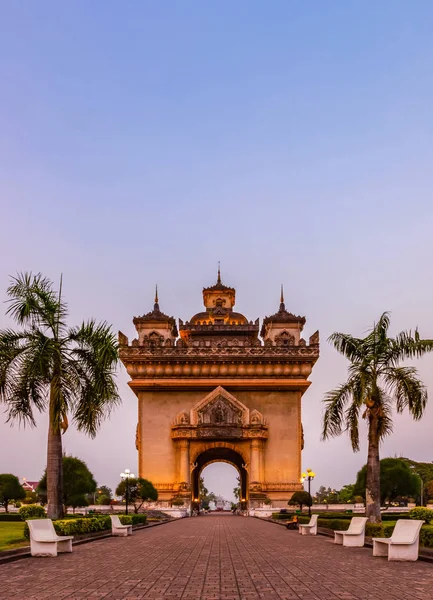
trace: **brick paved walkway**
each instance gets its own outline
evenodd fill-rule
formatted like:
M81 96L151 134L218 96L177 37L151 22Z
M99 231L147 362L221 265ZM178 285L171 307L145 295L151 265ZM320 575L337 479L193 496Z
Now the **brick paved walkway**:
M88 598L174 600L335 600L428 600L433 599L433 565L429 563L388 563L386 559L373 558L371 549L344 548L333 545L332 540L323 536L307 537L273 524L250 518L226 516L203 516L136 532L130 538L112 538L74 547L73 553L60 555L56 558L29 558L0 566L0 599L13 599L79 599Z

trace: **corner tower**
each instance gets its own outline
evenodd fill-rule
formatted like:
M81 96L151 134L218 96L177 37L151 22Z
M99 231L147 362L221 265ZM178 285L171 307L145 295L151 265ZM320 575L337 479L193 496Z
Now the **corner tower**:
M259 319L252 321L235 310L236 290L223 284L219 270L216 284L203 289L204 310L195 314L186 322L179 320L179 337L174 319L160 312L157 296L153 311L133 320L139 336L130 344L123 334L119 334L120 356L131 378L129 385L138 397L137 447L139 454L139 475L151 480L159 491L160 501L169 505L173 498L181 496L187 505L199 501L199 475L208 462L223 461L232 463L240 471L243 505L253 507L270 501L273 507L285 506L294 491L300 490L302 436L301 413L301 397L310 384L308 378L319 355L319 332L310 337L309 344L301 337L306 318L287 312L282 293L278 312L263 320L259 338Z

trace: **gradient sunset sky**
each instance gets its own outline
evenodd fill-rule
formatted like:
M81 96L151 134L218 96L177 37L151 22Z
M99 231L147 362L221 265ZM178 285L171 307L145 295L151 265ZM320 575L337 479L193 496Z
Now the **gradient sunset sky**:
M422 337L433 337L433 3L429 0L364 2L339 0L293 1L107 1L42 1L0 2L0 199L1 207L0 268L0 300L5 300L9 277L19 271L40 271L57 282L62 272L72 325L90 317L106 320L132 338L132 317L151 310L156 282L162 311L185 320L201 309L201 288L216 281L217 260L221 261L223 282L237 288L236 309L254 321L278 310L280 284L284 283L287 310L307 316L305 338L319 328L322 342L321 357L312 373L312 384L302 403L305 438L304 465L318 472L313 491L321 484L337 488L352 482L366 459L366 439L359 454L353 454L347 436L323 443L320 439L323 394L346 378L347 364L325 341L335 329L362 336L385 309L392 312L392 334L418 325ZM137 403L124 368L118 370L123 402L93 441L70 429L64 437L65 450L86 460L99 483L116 487L121 470L138 468L135 441ZM12 428L0 420L0 471L37 481L45 468L47 421L41 416L37 430ZM414 424L407 415L396 417L393 435L382 445L382 456L404 455L416 460L433 461L433 358L432 354L417 363L430 392L431 402L423 420ZM230 498L234 482L225 465L213 465L205 478L209 488ZM11 326L3 308L0 313L0 327Z

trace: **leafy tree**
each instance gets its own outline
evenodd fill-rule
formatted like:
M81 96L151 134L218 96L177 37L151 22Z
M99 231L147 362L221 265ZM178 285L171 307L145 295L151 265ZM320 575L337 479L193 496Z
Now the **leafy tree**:
M4 507L6 512L8 512L8 507L11 501L17 501L25 499L26 495L24 488L21 485L18 478L12 474L0 474L0 506Z
M34 504L38 502L39 501L39 497L37 493L38 492L27 490L25 493L26 495L22 502L25 504Z
M205 485L204 481L204 477L200 477L199 480L199 493L200 497L204 497L208 495L209 492Z
M380 500L382 505L386 504L401 498L406 498L419 495L420 489L420 481L418 477L410 468L404 460L396 458L385 458L380 461ZM354 489L355 494L361 495L365 493L367 474L367 465L365 465L358 473Z
M417 462L403 457L399 457L404 461L420 476L423 481L424 485L433 480L433 462Z
M65 510L69 507L75 508L89 505L86 495L93 493L96 489L96 482L86 463L78 458L71 456L63 456L62 464L63 472L63 503ZM37 489L38 493L43 497L47 495L47 472L46 469Z
M96 500L96 504L99 505L109 505L112 498L112 489L107 486L102 486L98 487L97 491Z
M204 478L200 476L199 483L200 505L201 508L207 510L209 509L210 503L212 501L216 502L217 497L215 493L209 492L204 483Z
M312 506L312 498L310 494L308 492L304 491L298 491L293 494L293 495L288 503L290 505L299 505L301 512L304 505L310 507Z
M345 503L350 503L354 501L355 490L355 486L354 484L344 485L343 487L338 493L340 502Z
M158 492L151 482L145 479L139 478L130 478L128 484L128 503L133 504L135 513L137 513L145 502L156 501L158 498ZM116 488L116 495L121 497L126 500L126 481L122 480Z
M11 329L0 331L0 400L7 405L8 421L18 420L36 426L34 411L47 411L49 416L47 459L47 479L48 517L56 519L63 515L62 433L66 431L70 414L78 429L94 437L101 423L119 399L114 378L118 358L117 343L110 327L104 322L98 324L92 319L78 327L68 328L66 322L68 311L60 289L57 294L51 281L40 274L26 273L13 278L7 292L9 299L8 312L21 328L18 332Z
M433 500L433 480L426 483L424 489L425 499L428 500Z
M241 498L241 481L240 476L237 476L237 480L238 484L233 490L233 493L235 497L239 502Z
M315 498L316 502L320 504L321 503L325 502L325 500L327 496L327 491L324 485L320 486L316 493Z
M346 382L334 390L327 393L324 400L326 407L323 423L323 438L340 435L344 431L348 431L354 452L359 450L359 420L361 416L368 422L368 455L366 485L366 513L371 522L381 522L380 505L380 477L379 446L384 437L392 432L392 406L401 414L406 408L414 419L420 419L423 415L427 400L427 390L420 380L416 368L409 366L399 366L402 361L409 358L418 357L433 350L433 340L421 340L417 329L414 334L406 331L400 333L394 338L387 337L390 321L388 313L384 312L369 334L364 338L355 338L348 334L335 333L330 336L329 340L340 353L350 360L349 376Z

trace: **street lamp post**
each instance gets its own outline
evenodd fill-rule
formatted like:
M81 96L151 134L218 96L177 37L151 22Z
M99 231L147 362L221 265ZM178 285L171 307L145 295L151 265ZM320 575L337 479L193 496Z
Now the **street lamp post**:
M303 483L306 479L308 482L308 492L311 499L311 481L315 478L315 474L311 469L307 469L306 473L302 473L301 476L300 482ZM309 509L308 513L311 518L311 505L309 505Z
M135 478L135 474L131 473L129 469L125 469L125 471L124 472L120 474L121 479L125 481L125 493L126 509L125 514L128 515L129 490L129 481L131 478Z

